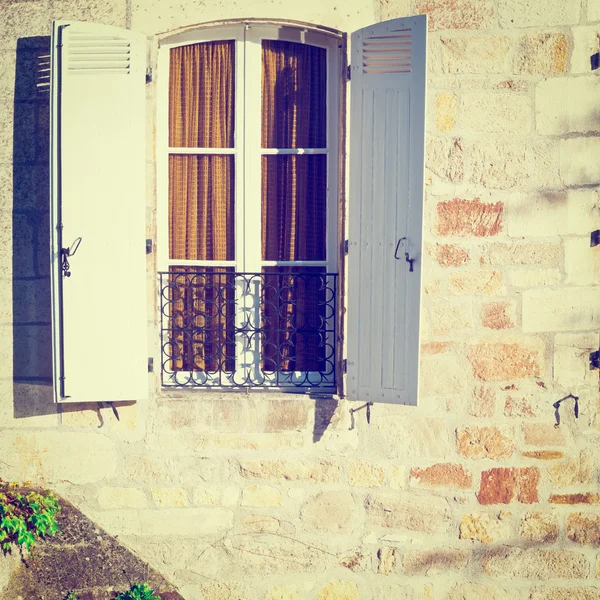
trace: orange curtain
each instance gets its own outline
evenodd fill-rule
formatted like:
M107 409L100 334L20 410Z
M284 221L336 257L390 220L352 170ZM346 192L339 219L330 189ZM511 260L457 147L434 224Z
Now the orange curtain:
M169 158L169 259L174 260L234 260L234 163L232 154L173 154ZM170 55L169 106L169 147L230 148L234 146L234 41L220 41L188 45L172 49ZM187 276L172 276L174 353L173 370L231 370L230 342L233 338L233 303L228 300L227 279L221 274L212 274L206 269L176 267L171 269ZM195 278L192 273L200 271Z
M326 218L327 162L325 154L309 155L267 155L262 157L262 260L326 260ZM262 104L262 148L326 148L326 51L321 48L297 43L277 41L263 41ZM301 371L322 370L324 350L318 330L322 322L319 304L321 277L310 277L326 272L322 267L277 267L263 269L264 279L263 306L263 370Z

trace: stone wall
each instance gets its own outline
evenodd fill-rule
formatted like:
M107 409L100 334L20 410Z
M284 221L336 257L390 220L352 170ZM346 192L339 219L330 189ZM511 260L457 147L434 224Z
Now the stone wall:
M406 598L412 600L587 600L600 599L599 372L589 370L589 353L600 345L600 250L590 247L589 232L600 227L600 78L590 70L590 56L600 49L600 4L597 0L382 0L376 4L313 2L151 0L141 1L11 0L0 3L0 320L0 477L50 484L176 584L185 598L211 600L384 600ZM350 32L374 21L428 11L430 24L421 396L419 407L374 406L370 424L344 400L248 394L161 393L156 377L148 403L116 405L119 421L108 405L53 406L50 380L47 245L47 109L43 64L52 17L89 20L130 27L150 35L186 25L228 17L260 16L304 20ZM560 404L558 428L553 403L571 393L579 397L577 419L572 398ZM155 235L155 198L149 199L149 235ZM154 181L154 157L148 157L149 181Z

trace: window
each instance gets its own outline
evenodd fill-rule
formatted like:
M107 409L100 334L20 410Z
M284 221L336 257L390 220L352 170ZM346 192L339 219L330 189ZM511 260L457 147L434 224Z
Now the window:
M162 385L181 385L335 389L336 365L338 161L340 62L340 38L307 29L252 25L198 30L196 41L162 41L158 67L159 85L165 88L158 110L169 117L157 126L165 136L159 143L159 259L161 278Z
M163 95L154 106L145 98L147 38L131 31L86 23L53 23L51 65L51 161L52 269L55 388L57 402L135 400L147 397L149 356L175 385L331 389L345 381L349 399L413 404L417 402L424 138L426 16L374 24L352 34L348 181L339 188L339 149L340 89L346 82L338 48L339 37L305 26L246 24L184 32L161 39L154 89ZM153 203L154 147L156 151L158 236L146 228L146 211ZM345 330L348 373L342 379L335 355ZM337 215L348 210L348 240ZM162 319L160 351L156 339L155 313ZM144 256L155 240L158 255Z

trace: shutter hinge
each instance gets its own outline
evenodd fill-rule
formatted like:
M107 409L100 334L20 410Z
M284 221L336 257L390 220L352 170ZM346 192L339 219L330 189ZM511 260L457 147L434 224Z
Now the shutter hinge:
M590 353L589 357L590 363L590 370L596 369L600 369L600 350Z
M146 239L146 254L151 254L153 250L153 244L152 239Z
M345 240L344 243L344 253L347 254L348 254L349 250L349 240Z
M146 84L152 82L153 75L153 71L152 67L147 67L146 70Z
M152 357L148 357L148 371L149 373L153 373L154 372L153 359Z
M343 359L342 362L342 369L343 373L347 373L347 359Z
M347 68L346 72L347 80L351 80L351 65L348 65Z
M600 229L592 232L591 233L591 237L590 246L593 247L600 245Z

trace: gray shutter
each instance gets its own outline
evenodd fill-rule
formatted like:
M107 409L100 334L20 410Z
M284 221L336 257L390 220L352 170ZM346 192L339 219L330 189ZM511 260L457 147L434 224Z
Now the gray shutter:
M145 241L145 92L146 38L125 29L78 22L53 22L51 51L51 155L52 269L55 397L57 401L82 402L144 399L147 395L147 311ZM71 247L78 239L79 244L75 254L69 258L71 277L66 277L61 268L61 248Z
M351 41L350 189L348 213L349 223L348 284L348 346L347 390L349 399L373 402L389 402L413 405L417 403L418 381L424 161L424 135L426 68L426 15L378 23L353 33ZM404 253L414 260L412 273Z

